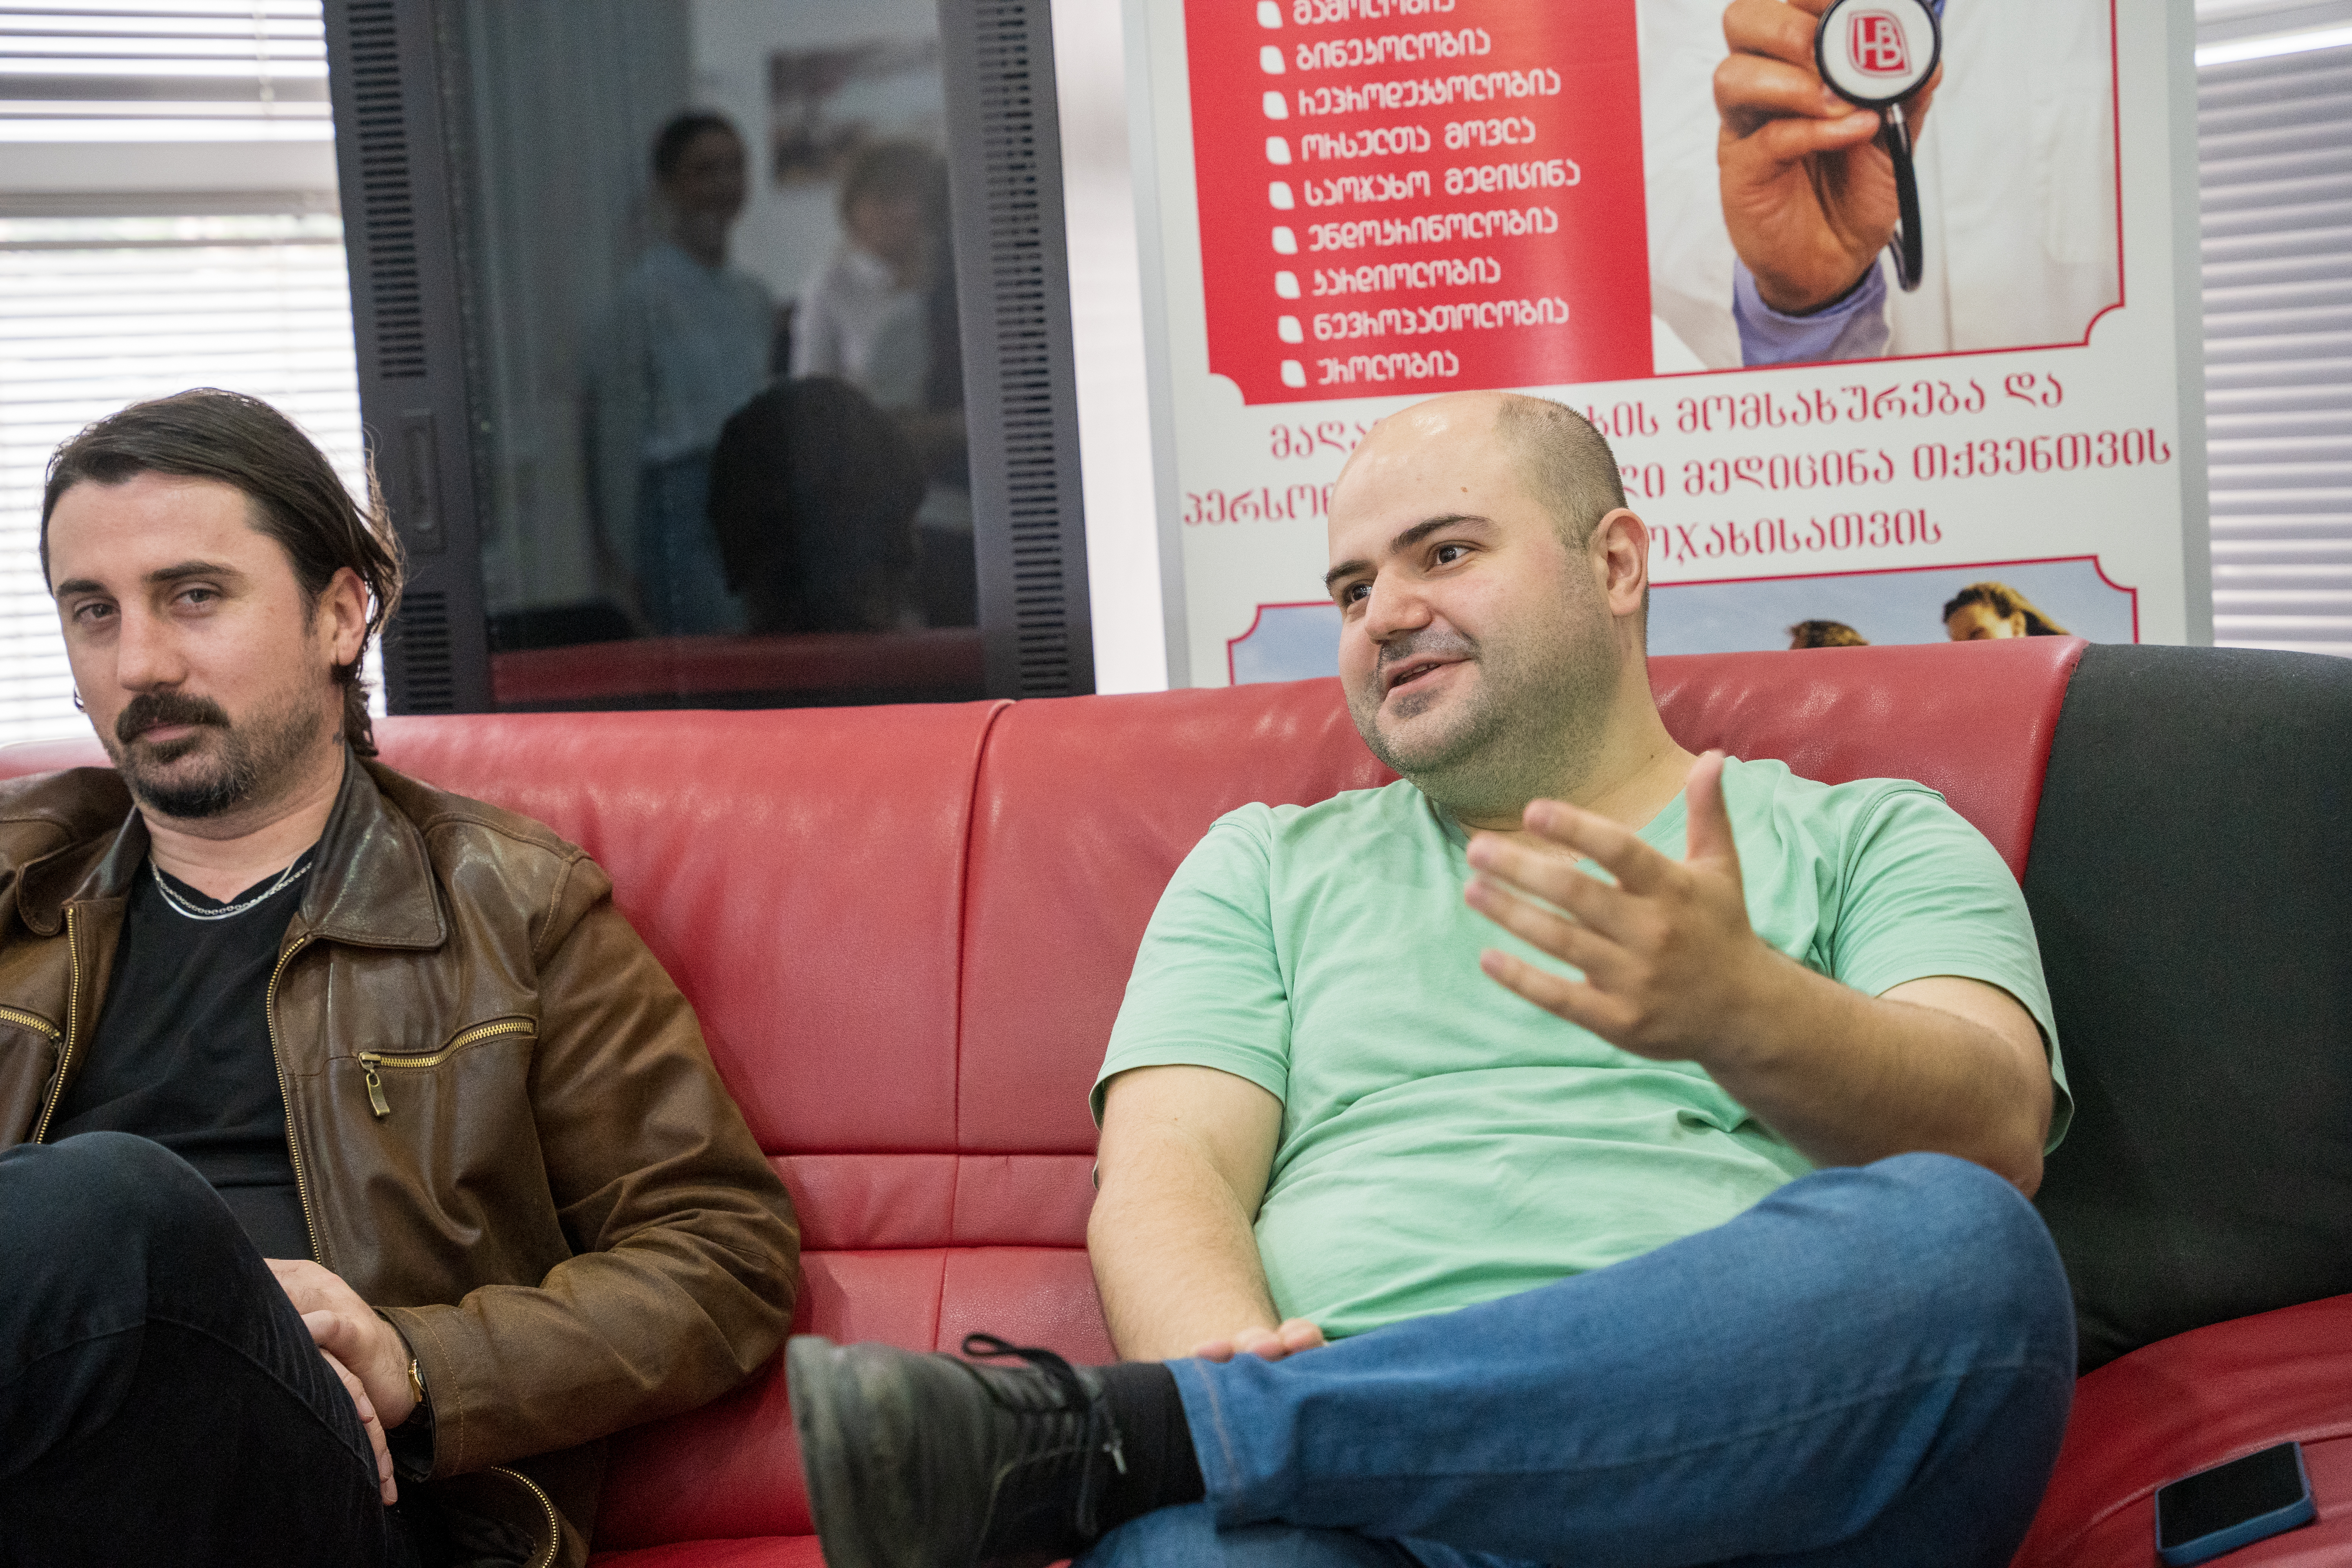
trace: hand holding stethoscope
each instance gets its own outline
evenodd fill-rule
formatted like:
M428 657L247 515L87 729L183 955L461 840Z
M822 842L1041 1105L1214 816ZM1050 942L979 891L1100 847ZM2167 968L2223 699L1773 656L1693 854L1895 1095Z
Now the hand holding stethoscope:
M1857 108L1878 110L1883 121L1877 140L1892 162L1899 216L1890 246L1900 286L1906 291L1917 289L1924 268L1924 231L1913 155L1912 131L1902 102L1932 79L1941 57L1940 0L1834 0L1820 16L1814 34L1814 59L1823 83Z
M1713 95L1720 121L1717 159L1723 216L1733 246L1767 307L1790 316L1808 315L1851 293L1875 266L1881 250L1892 250L1904 282L1916 282L1925 234L1910 148L1941 79L1936 0L1725 0L1722 26L1727 51L1714 73Z

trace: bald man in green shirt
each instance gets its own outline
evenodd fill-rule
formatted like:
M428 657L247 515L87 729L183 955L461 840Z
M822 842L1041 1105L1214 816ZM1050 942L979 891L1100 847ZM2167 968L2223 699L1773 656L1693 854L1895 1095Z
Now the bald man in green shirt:
M2050 1007L2021 894L1993 848L1930 790L1902 780L1818 784L1774 762L1686 752L1659 720L1643 659L1650 531L1625 503L1605 441L1569 409L1531 398L1469 393L1418 404L1376 426L1334 488L1328 585L1341 613L1339 669L1359 731L1402 781L1305 807L1249 805L1218 821L1176 874L1148 931L1094 1095L1103 1136L1089 1248L1121 1364L1095 1371L1031 1350L1016 1369L803 1339L791 1365L818 1524L835 1568L1085 1551L1089 1564L2003 1563L2025 1531L2057 1448L2072 1383L2072 1320L2055 1253L2027 1202L2069 1111Z

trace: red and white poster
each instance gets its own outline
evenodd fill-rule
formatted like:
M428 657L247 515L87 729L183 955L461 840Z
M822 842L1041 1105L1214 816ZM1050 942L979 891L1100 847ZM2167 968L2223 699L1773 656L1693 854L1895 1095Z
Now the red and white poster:
M1129 0L1129 36L1150 90L1137 109L1163 528L1171 534L1171 676L1179 685L1295 678L1331 669L1337 618L1319 596L1328 486L1370 423L1427 395L1503 387L1554 397L1585 412L1613 445L1630 502L1654 530L1654 653L2065 630L2104 640L2201 640L2210 635L2193 245L2194 187L2178 166L2192 17L2184 0L1845 0L1728 6L1724 0ZM1853 92L1935 74L1902 104L1917 186L1917 272L1905 276L1886 119L1827 94L1817 73L1827 58ZM1790 120L1845 117L1860 140L1827 152L1790 153Z
M1630 9L1585 16L1575 5L1492 5L1475 16L1434 7L1319 5L1269 0L1270 12L1224 0L1188 0L1184 6L1195 169L1218 172L1199 211L1211 369L1235 381L1249 404L1310 403L1364 389L1427 394L1458 387L1605 382L1650 371L1651 350L1635 36Z

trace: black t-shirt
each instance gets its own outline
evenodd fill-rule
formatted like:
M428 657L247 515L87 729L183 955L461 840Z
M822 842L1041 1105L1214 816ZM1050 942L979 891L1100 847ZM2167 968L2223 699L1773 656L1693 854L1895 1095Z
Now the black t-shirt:
M310 1258L311 1247L287 1142L285 1112L266 1016L266 995L286 929L307 887L308 851L285 886L234 916L204 921L174 910L159 888L152 862L142 868L131 891L121 941L94 1037L58 1110L51 1138L110 1129L147 1137L181 1154L219 1192L264 1258ZM261 892L279 879L275 876L227 901L215 900L173 879L171 892L199 910L217 910Z

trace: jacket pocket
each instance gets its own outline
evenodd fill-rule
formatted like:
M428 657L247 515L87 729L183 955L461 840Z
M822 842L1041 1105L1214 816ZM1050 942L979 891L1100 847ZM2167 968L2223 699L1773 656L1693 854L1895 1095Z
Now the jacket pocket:
M29 1138L51 1093L60 1064L62 1028L41 1015L21 1008L0 1005L0 1146Z
M362 1052L357 1055L372 1114L379 1120L391 1116L394 1107L383 1075L436 1068L458 1053L483 1042L509 1037L536 1037L536 1021L528 1017L515 1016L488 1021L461 1030L441 1047L429 1052Z

